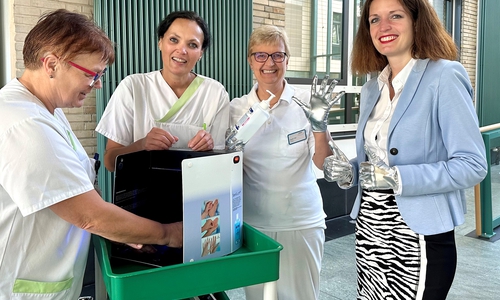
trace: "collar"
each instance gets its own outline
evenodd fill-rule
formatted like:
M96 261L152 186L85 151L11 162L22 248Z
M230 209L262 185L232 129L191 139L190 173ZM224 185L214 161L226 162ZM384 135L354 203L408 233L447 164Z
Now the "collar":
M417 61L417 59L412 58L403 69L399 72L397 76L392 79L392 83L395 91L401 90L404 86L408 78L410 73ZM378 77L379 90L383 89L383 86L389 84L389 76L392 71L389 64L387 65Z
M273 108L279 106L279 105L281 101L286 101L289 105L292 101L292 96L293 96L295 92L295 88L293 86L289 85L287 81L285 79L284 81L285 85L280 98L277 102L273 107ZM252 104L258 101L260 101L257 95L258 83L256 83L253 87L251 93L253 99ZM261 100L265 100L267 99L263 99Z

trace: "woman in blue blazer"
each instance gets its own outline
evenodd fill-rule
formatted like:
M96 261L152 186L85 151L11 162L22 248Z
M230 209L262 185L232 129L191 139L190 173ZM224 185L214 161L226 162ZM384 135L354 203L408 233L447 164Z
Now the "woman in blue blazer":
M465 199L464 190L477 184L486 176L487 168L484 145L478 126L478 122L472 99L473 93L469 77L461 64L455 61L458 55L456 47L427 0L368 0L364 5L353 49L351 68L354 74L379 73L362 87L360 102L360 114L356 139L357 157L349 163L336 146L332 144L333 155L324 161L325 178L336 182L345 189L358 184L358 193L351 215L356 221L356 261L358 276L358 299L445 299L454 277L457 262L454 227L464 222Z

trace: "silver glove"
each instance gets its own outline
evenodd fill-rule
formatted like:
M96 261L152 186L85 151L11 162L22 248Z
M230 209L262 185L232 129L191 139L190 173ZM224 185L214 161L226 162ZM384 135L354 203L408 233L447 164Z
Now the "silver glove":
M373 190L392 189L396 193L399 189L399 182L397 169L394 167L390 167L379 157L367 147L365 145L365 153L367 154L369 161L360 164L359 175L359 180L360 186L364 189L369 190Z
M304 111L311 125L313 132L323 132L327 131L328 117L331 108L346 92L342 91L336 94L332 92L338 82L337 80L332 80L331 84L327 87L328 80L329 76L327 74L323 79L319 91L316 91L317 81L317 77L315 74L311 87L311 96L310 105L305 104L299 99L293 96L292 98Z
M329 145L333 153L333 154L328 157L324 160L323 169L324 177L326 181L331 182L337 181L337 183L341 188L346 189L350 188L353 183L353 178L354 172L353 167L348 159L345 155L336 145L333 141L329 141Z
M239 151L243 151L245 145L242 140L238 140L235 136L238 132L234 127L234 125L226 130L226 134L225 145L226 150Z

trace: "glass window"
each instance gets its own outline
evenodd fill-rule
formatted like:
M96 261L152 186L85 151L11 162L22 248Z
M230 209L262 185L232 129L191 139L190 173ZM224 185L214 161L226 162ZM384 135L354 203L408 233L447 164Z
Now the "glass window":
M343 53L344 45L343 18L343 9L345 0L285 0L285 28L290 40L290 60L288 68L287 77L294 83L310 83L310 79L316 74L321 78L326 74L330 74L330 78L342 79L346 77L341 75L346 66L342 64L348 60Z
M332 42L331 51L331 60L339 61L341 59L342 47L341 49L342 43L342 14L340 13L335 13L334 11L333 16L331 32L331 44Z
M330 77L340 79L340 84L349 85L355 85L362 84L364 80L355 79L348 84L347 80L349 75L348 64L349 59L348 46L352 41L358 26L360 11L366 0L285 0L285 29L289 36L291 47L290 60L287 75L291 83L300 84L306 84L315 74L320 77L330 73ZM460 45L461 0L429 0L446 28L455 39L458 46Z
M442 22L446 29L454 39L456 45L460 48L461 40L460 34L461 32L461 22L462 4L462 0L429 0L434 8L438 16Z
M340 102L332 108L329 120L331 124L346 124L357 123L359 108L359 91L363 85L371 76L353 76L350 72L348 65L350 52L355 35L357 31L361 9L367 0L285 0L285 28L290 41L290 59L286 76L289 83L296 85L310 86L312 77L316 75L321 79L327 74L339 80L339 85L347 92ZM437 12L439 17L454 39L457 45L460 46L460 29L462 0L429 0Z

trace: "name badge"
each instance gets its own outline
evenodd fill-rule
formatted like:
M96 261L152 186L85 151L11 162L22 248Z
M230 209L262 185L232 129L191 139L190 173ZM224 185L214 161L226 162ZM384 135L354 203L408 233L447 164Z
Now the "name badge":
M288 141L289 145L290 145L306 140L306 130L304 129L301 130L293 133L288 134Z

